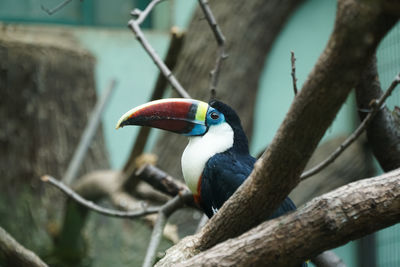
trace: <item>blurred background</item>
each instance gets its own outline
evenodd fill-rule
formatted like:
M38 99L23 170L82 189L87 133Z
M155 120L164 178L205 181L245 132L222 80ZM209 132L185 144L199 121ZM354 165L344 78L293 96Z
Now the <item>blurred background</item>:
M11 177L0 182L0 225L25 246L46 259L53 257L48 252L52 243L50 234L57 231L61 214L50 210L42 212L43 200L32 202L29 208L18 199L25 191L17 187L18 179L11 178L34 175L39 176L52 170L56 173L62 173L74 150L65 148L79 140L80 132L73 129L82 129L95 102L114 78L117 82L116 88L102 117L101 130L89 152L89 162L82 172L87 169L100 168L122 169L126 161L138 130L135 126L116 132L114 127L120 116L128 110L147 101L150 97L158 75L158 70L127 26L132 9L146 7L148 0L96 0L72 1L59 11L49 16L41 7L54 8L61 1L49 0L1 0L0 5L0 57L2 76L11 74L12 62L18 62L17 71L26 75L16 78L15 83L4 84L5 79L0 79L1 98L1 117L8 124L0 136L3 148L0 167L1 175ZM329 0L307 0L290 17L275 41L265 62L257 94L251 146L252 154L257 155L271 141L293 99L290 58L290 51L294 51L296 58L296 71L299 89L322 51L333 29L337 1ZM83 266L135 266L141 262L151 228L142 223L105 218L98 215L89 215L93 218L86 225L87 237L91 240L87 259L79 264ZM400 226L396 225L376 233L361 241L352 242L334 250L348 266L400 266ZM164 58L169 44L171 27L175 26L183 31L187 29L197 6L197 0L168 0L158 5L143 25L146 36L159 54ZM385 37L378 50L378 67L382 88L387 88L400 68L400 24ZM324 143L350 134L359 123L354 95L351 94L322 141ZM65 153L61 150L55 154L39 150L34 153L18 140L33 139L29 145L37 147L50 142L55 149L63 147L71 152ZM19 167L19 171L10 171L10 167L15 167L22 155L42 163L43 169L32 170L28 167ZM36 182L21 179L41 194L49 194L48 202L62 198L61 193L49 192ZM397 90L386 103L391 108L400 103L400 94ZM159 132L153 130L145 151L152 151ZM377 164L372 161L371 166L364 166L369 176L381 172ZM37 95L50 99L42 115ZM44 216L48 222L45 229L39 226L36 216ZM24 232L19 224L36 224L35 229ZM79 109L62 105L63 100L79 103ZM50 120L62 120L64 124L61 130ZM26 120L31 113L37 113L38 120ZM171 241L164 240L160 251L171 245ZM10 84L16 84L24 90L10 89ZM10 140L11 135L21 136L15 142ZM50 133L57 133L63 137L52 138ZM108 229L120 229L124 234L114 232ZM10 210L10 207L25 207L20 210ZM30 215L32 208L40 214ZM58 171L53 165L65 166ZM115 250L112 256L106 253ZM8 122L10 116L16 120ZM49 76L40 75L47 71ZM71 75L66 78L61 75Z

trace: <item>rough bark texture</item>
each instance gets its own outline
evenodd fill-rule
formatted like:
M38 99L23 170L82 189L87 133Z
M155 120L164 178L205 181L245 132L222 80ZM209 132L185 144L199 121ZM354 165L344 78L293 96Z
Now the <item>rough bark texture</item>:
M328 249L336 247L367 234L392 225L400 221L400 168L392 172L374 178L366 179L349 184L322 196L314 199L298 210L292 213L270 221L265 222L244 234L236 238L228 240L190 259L179 266L260 266L266 263L270 266L295 266L304 260Z
M0 223L11 235L28 248L34 249L39 254L48 253L52 245L52 237L56 234L64 200L57 190L49 188L41 183L40 176L47 173L62 176L77 144L90 112L96 101L94 78L94 58L67 38L60 36L51 38L43 34L30 34L13 27L4 26L0 30L0 116L3 123L0 135L0 152L2 156L0 163ZM90 149L82 168L82 172L97 168L109 167L100 130Z
M247 135L251 136L253 112L259 78L267 55L276 37L287 18L302 0L254 0L245 2L236 0L209 1L211 8L226 38L226 50L229 56L223 63L219 84L217 90L217 98L232 106L242 119L242 123ZM201 100L208 101L210 97L209 84L209 73L214 67L217 50L217 45L211 30L199 8L195 13L187 32L185 43L175 70L176 76L192 97ZM181 153L188 142L186 138L175 134L163 133L155 147L155 152L160 158L158 163L161 168L175 177L182 177L180 162Z
M398 109L396 109L392 112L385 106L375 117L371 122L367 128L367 134L368 140L372 148L374 154L381 166L383 170L388 171L392 170L400 166L400 114ZM356 89L356 93L357 103L360 110L365 110L359 112L360 118L363 119L367 114L366 110L370 109L369 105L372 100L380 98L383 93L380 84L376 66L376 59L375 55L370 61L364 72Z
M373 1L339 0L334 30L324 51L300 92L296 97L290 109L269 148L260 160L256 164L250 177L207 224L200 233L193 237L194 249L205 250L229 238L235 237L262 222L277 206L299 181L299 177L316 146L336 115L351 89L356 85L365 66L382 38L397 21L397 16L392 16L384 12L381 1ZM178 261L184 259L186 252L178 252L172 249L160 265L165 264L172 260ZM299 261L302 254L296 250ZM293 251L289 258L296 258ZM370 217L372 226L374 221Z

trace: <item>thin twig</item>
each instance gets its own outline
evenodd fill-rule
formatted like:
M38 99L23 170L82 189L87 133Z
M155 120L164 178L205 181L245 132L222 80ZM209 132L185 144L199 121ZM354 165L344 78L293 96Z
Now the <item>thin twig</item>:
M371 101L370 106L371 108L368 115L364 119L356 130L336 149L328 158L311 169L303 173L300 178L303 180L317 173L323 169L331 163L349 146L357 139L366 128L370 122L374 117L381 109L383 105L386 100L391 94L396 87L400 82L400 74L398 74L392 82L388 89L386 91L380 98L379 100Z
M58 5L52 9L50 9L46 8L42 3L41 5L41 9L47 13L48 15L52 15L60 10L65 6L71 2L73 0L66 0L62 2Z
M152 59L153 61L163 74L172 86L181 97L187 98L191 98L190 96L175 77L145 37L142 30L141 31L140 24L143 22L154 7L155 5L164 0L152 0L148 5L143 11L136 9L131 13L137 17L137 19L131 19L128 23L129 27L135 35L137 39Z
M297 86L296 69L295 61L296 61L295 55L293 51L291 51L291 73L293 85L294 95L296 96L298 92Z
M101 214L114 217L129 218L131 219L159 212L160 207L149 207L143 206L141 210L131 211L122 211L104 208L94 203L83 198L66 185L60 181L49 175L46 175L41 177L42 182L47 182L54 186L63 192L68 196L77 202L90 210L96 211Z
M149 267L153 266L155 260L157 249L161 240L162 235L168 218L174 212L184 206L186 202L190 201L193 197L191 193L186 192L181 195L176 196L163 205L158 213L158 217L154 226L151 238L147 250L143 265L143 267Z
M210 73L210 87L211 99L215 99L216 95L216 89L218 84L219 76L222 65L223 60L227 58L227 54L225 52L225 38L213 14L209 5L208 0L199 0L199 4L213 32L218 45L218 50L216 62L214 69Z
M94 137L101 120L101 117L104 110L110 99L116 85L116 81L112 80L109 85L99 99L96 104L94 108L84 131L82 135L79 143L69 164L66 172L62 180L66 184L71 184L75 180L80 167L83 161L87 151Z

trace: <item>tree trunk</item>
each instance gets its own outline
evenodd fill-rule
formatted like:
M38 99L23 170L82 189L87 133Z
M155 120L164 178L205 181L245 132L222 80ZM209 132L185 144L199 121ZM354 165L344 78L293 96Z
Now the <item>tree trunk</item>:
M43 184L39 178L47 172L61 178L65 171L87 121L88 116L96 101L94 77L94 58L69 39L60 36L50 37L42 34L35 38L25 32L15 31L6 27L0 35L0 118L3 123L0 135L0 152L2 156L0 163L0 225L22 244L40 254L47 254L52 247L53 237L56 235L63 209L65 199L60 192ZM99 131L89 150L88 155L82 167L81 173L98 168L107 168L108 164L101 131Z

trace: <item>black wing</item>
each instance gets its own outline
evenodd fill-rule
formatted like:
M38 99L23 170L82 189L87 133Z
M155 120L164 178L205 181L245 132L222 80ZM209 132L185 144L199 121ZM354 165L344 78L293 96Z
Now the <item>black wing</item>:
M207 162L202 176L201 189L201 204L204 211L209 218L210 218L237 189L249 175L254 167L256 159L248 155L237 155L229 150L225 152L217 154L210 158ZM275 218L289 211L295 210L296 208L293 202L287 197L273 214L269 217L270 219Z
M236 190L239 187L252 171L255 159L250 156L238 156L232 153L228 150L227 152L216 154L207 161L202 177L201 188L201 199L203 206L203 208L208 217L211 217Z

